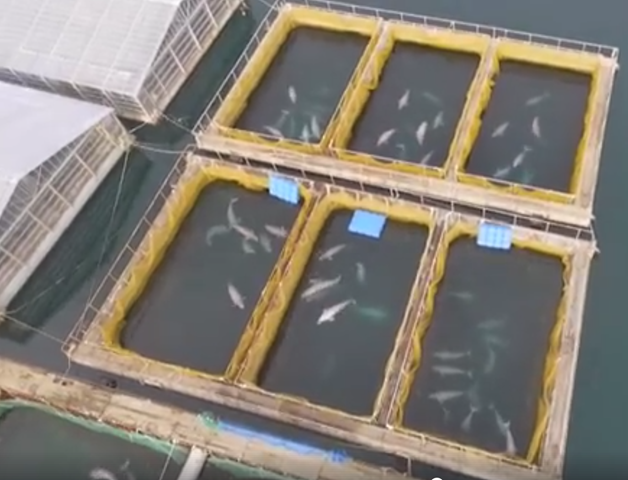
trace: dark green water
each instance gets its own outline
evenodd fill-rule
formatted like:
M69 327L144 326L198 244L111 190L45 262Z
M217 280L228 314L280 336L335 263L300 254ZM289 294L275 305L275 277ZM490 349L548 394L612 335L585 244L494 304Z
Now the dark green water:
M263 79L251 97L246 108L238 120L236 127L268 135L274 133L268 127L278 130L283 137L294 140L315 143L320 139L334 112L361 56L368 42L368 38L357 35L348 35L337 32L328 32L306 27L292 30ZM309 75L313 71L319 72L324 75ZM329 55L329 51L334 51L334 55Z
M482 126L465 168L468 172L500 180L514 182L568 193L577 150L584 131L584 121L590 89L591 79L589 75L512 62L503 62L493 88L490 101L484 113Z
M384 68L376 90L372 92L361 116L356 123L349 146L350 150L369 153L378 156L431 166L442 167L448 155L450 145L466 100L466 95L480 60L479 56L434 50L408 43L398 43L394 48ZM417 132L424 121L428 127L421 145L417 140ZM380 136L394 128L390 141L379 143ZM407 94L407 105L402 100ZM442 78L448 78L448 82L443 82Z
M574 480L594 472L598 474L628 473L626 458L628 419L624 413L628 398L628 389L623 382L626 359L624 343L628 333L628 325L619 320L628 269L628 228L623 220L623 207L628 198L624 185L628 167L622 160L622 125L628 118L626 99L628 80L619 72L610 113L596 203L596 227L601 253L593 264L572 416L566 471L567 480ZM501 0L445 0L437 2L425 0L392 0L384 4L388 8L491 24L552 35L572 37L593 42L608 43L624 48L628 48L628 38L625 34L625 20L628 6L618 0L597 4L593 2L557 0L551 3L539 0L524 2L505 2ZM151 166L142 183L135 187L136 198L125 210L126 220L116 231L116 243L103 258L99 271L78 290L71 300L60 306L42 326L46 335L33 335L25 343L2 338L0 346L4 355L64 372L68 364L55 339L64 338L85 308L86 300L111 264L112 258L126 241L168 171L176 155L145 150L142 156L150 158ZM136 132L141 142L167 150L180 150L192 140L186 129L204 107L234 54L222 50L221 54L214 54L206 60L167 113L169 117L179 120L184 129L164 121L157 127L146 127ZM237 414L176 395L120 380L119 388L194 410L211 409L231 418L303 441L316 442L329 448L339 448L339 444L287 427L280 427L247 415ZM223 47L239 48L252 27L248 22L237 20L221 43ZM387 461L389 466L405 469L405 462L398 463L350 446L345 446L351 455L374 461ZM72 371L81 378L95 380L99 377L88 370L77 368ZM260 18L265 8L261 3L253 3L253 16ZM100 259L104 234L102 240L93 244L94 255ZM430 475L431 471L421 468L412 473ZM447 473L433 471L445 479L455 478ZM364 0L363 4L378 4Z
M405 308L427 238L427 229L421 226L389 221L380 239L376 240L348 232L352 211L340 210L330 216L318 240L260 378L260 384L264 389L303 397L310 401L353 414L370 416L384 376L384 369L405 312ZM308 291L314 279L336 282L327 289L309 296ZM323 316L325 310L346 302L346 306L327 322ZM340 250L329 260L325 260L325 254L335 248Z
M517 454L526 455L536 421L538 400L541 391L545 354L549 346L549 335L556 322L556 313L563 289L563 266L560 259L521 249L514 249L508 252L489 250L477 246L474 239L464 237L451 244L445 273L436 296L431 323L424 340L420 368L414 382L403 423L413 430L429 432L459 442L498 452L503 452L507 442L497 426L497 414L504 421L509 421ZM455 397L439 401L437 396L445 392L457 392Z
M595 260L592 267L571 419L565 474L568 480L583 478L591 474L628 474L628 462L624 453L628 447L628 417L625 413L625 406L628 402L628 383L622 381L628 356L624 341L628 336L628 323L621 321L622 300L628 279L628 228L623 211L628 199L628 192L623 186L628 175L628 164L623 161L623 128L628 119L628 78L622 70L617 74L607 127L595 205L595 228L601 253ZM609 0L601 4L580 0L557 0L551 3L541 0L521 2L497 0L441 0L437 2L430 0L361 0L359 4L493 25L537 33L617 46L622 50L628 49L628 37L625 33L628 5L618 0ZM265 8L258 2L256 10L261 13ZM438 471L445 480L453 477Z
M271 198L265 193L248 191L228 182L218 182L211 184L202 192L148 286L127 316L127 325L122 336L124 346L144 356L214 374L224 373L244 329L258 301L286 240L267 234L265 225L281 226L289 231L299 211L299 207ZM268 239L268 252L254 242L245 243L242 236L233 230L227 231L227 213L230 208L244 226L260 237ZM242 297L242 308L237 307L230 298L228 290L230 284Z
M163 454L146 447L125 441L115 436L97 432L42 411L29 408L16 408L5 414L0 421L0 436L2 447L0 451L0 461L2 465L3 478L19 478L38 477L43 470L49 477L63 478L69 480L89 480L91 470L99 468L108 470L121 480L150 480L158 478L164 469L163 480L175 480L182 465L171 459L166 466L167 453Z

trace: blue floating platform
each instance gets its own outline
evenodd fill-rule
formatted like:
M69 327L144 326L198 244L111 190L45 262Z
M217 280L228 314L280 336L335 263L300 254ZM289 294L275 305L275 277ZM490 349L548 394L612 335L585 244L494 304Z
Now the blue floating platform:
M269 178L269 185L268 189L270 195L281 200L294 205L298 204L300 198L298 185L295 181L282 177L271 175Z
M476 243L480 247L502 250L507 250L511 249L512 243L512 229L510 226L494 224L487 222L482 222L479 227Z
M360 210L356 210L351 219L348 229L351 233L355 233L372 238L380 238L382 232L385 226L386 220L386 216L368 211Z

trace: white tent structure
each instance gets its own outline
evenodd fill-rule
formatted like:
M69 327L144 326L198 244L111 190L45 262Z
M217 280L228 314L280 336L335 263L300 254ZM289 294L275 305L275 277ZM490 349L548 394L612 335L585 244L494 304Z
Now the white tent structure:
M11 300L26 282L98 186L131 144L131 138L110 108L10 84L0 83L0 313L4 311Z
M0 11L0 80L40 89L113 107L119 115L148 122L155 122L197 63L243 0L9 0L3 2Z

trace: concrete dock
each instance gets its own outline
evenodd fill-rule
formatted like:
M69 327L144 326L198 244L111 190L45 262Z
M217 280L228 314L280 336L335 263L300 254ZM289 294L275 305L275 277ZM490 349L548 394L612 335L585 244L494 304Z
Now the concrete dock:
M121 429L141 433L186 447L197 447L208 452L210 456L241 462L277 473L307 480L345 480L349 478L391 480L401 480L409 478L389 470L377 468L358 462L334 463L320 456L301 454L253 439L242 437L204 426L195 414L155 403L151 401L118 393L112 390L56 376L39 369L24 365L5 359L0 359L0 399L13 398L41 403L63 412L87 419L106 423Z

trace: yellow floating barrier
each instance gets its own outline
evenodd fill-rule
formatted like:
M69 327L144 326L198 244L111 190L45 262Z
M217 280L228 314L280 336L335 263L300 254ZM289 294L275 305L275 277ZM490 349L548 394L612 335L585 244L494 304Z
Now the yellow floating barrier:
M289 139L281 139L235 128L235 125L247 106L249 100L269 69L291 32L299 28L308 27L351 34L358 34L370 38L348 84L353 85L361 74L377 42L377 34L380 23L377 18L368 18L342 14L288 4L282 8L269 31L263 39L237 81L214 116L213 121L217 126L218 133L223 136L264 146L272 146L312 154L322 154L328 146L337 123L338 112L342 111L349 89L345 90L335 111L328 123L318 144L311 144Z
M574 202L580 186L585 156L592 128L592 121L596 108L596 100L600 93L601 86L600 79L602 64L598 55L581 52L553 49L543 46L507 40L500 40L497 47L490 75L483 86L478 108L462 147L457 172L457 180L463 183L505 192L515 195L558 203L569 204ZM578 146L570 179L568 192L563 192L501 181L465 172L473 147L481 128L483 113L488 107L492 90L499 72L499 63L503 61L526 63L587 74L591 76L591 84L584 121L583 133Z
M385 215L391 220L425 226L430 232L434 229L435 220L430 210L417 206L395 204L373 196L359 198L348 192L342 192L325 195L314 208L302 232L300 239L280 285L275 291L276 292L256 335L261 339L252 344L245 359L243 360L241 374L238 379L254 388L267 356L277 338L277 334L289 308L320 234L332 213L339 210L354 210L361 209ZM345 417L356 418L364 418L325 407L317 406L315 407ZM377 412L381 397L381 391L376 401L373 412ZM294 396L280 395L280 397L296 400ZM310 404L306 399L297 398L301 403ZM372 421L375 414L367 418Z
M268 177L262 174L258 175L224 165L192 166L187 169L195 169L184 173L163 208L160 216L167 219L163 222L153 224L126 270L127 280L116 294L110 312L101 325L101 335L104 348L120 355L144 358L140 355L123 347L120 342L120 334L125 325L127 314L143 292L152 276L157 270L187 216L193 208L200 194L214 182L227 181L235 183L248 190L261 191L268 189ZM303 204L283 247L282 251L256 306L245 328L224 375L213 375L183 367L173 366L184 375L221 380L230 380L235 376L248 349L254 341L254 334L273 295L281 273L290 259L301 230L313 205L313 195L306 187L300 186L300 193ZM155 364L174 366L156 360L144 359Z
M535 426L525 459L514 458L490 453L475 447L462 446L439 438L437 443L444 443L456 449L463 448L490 457L527 467L536 463L540 452L542 441L548 426L552 393L554 389L563 328L567 317L567 293L572 267L572 257L568 252L555 246L538 241L524 240L515 238L513 240L513 248L527 249L546 255L560 258L564 266L563 273L563 291L556 314L556 320L549 339L549 346L545 361L542 390L538 403ZM406 434L417 436L417 433L402 426L404 412L417 372L421 365L423 340L431 324L436 296L446 270L446 262L450 246L461 237L475 238L477 234L477 226L465 223L455 223L446 233L437 253L432 273L432 279L427 288L423 311L412 337L411 366L400 385L398 399L393 411L393 426Z
M466 101L446 158L441 168L432 167L380 158L366 153L347 150L357 121L362 114L373 91L378 88L379 81L396 42L410 43L435 49L473 54L479 57L478 68L487 53L491 38L483 35L463 33L449 30L428 28L417 26L390 23L385 28L360 80L354 84L348 95L350 99L346 107L341 113L338 120L339 125L331 141L331 147L340 159L364 165L382 167L400 172L442 178L451 162L462 134L462 121L470 107L473 92L478 88L481 82L481 73L479 67L467 92Z

